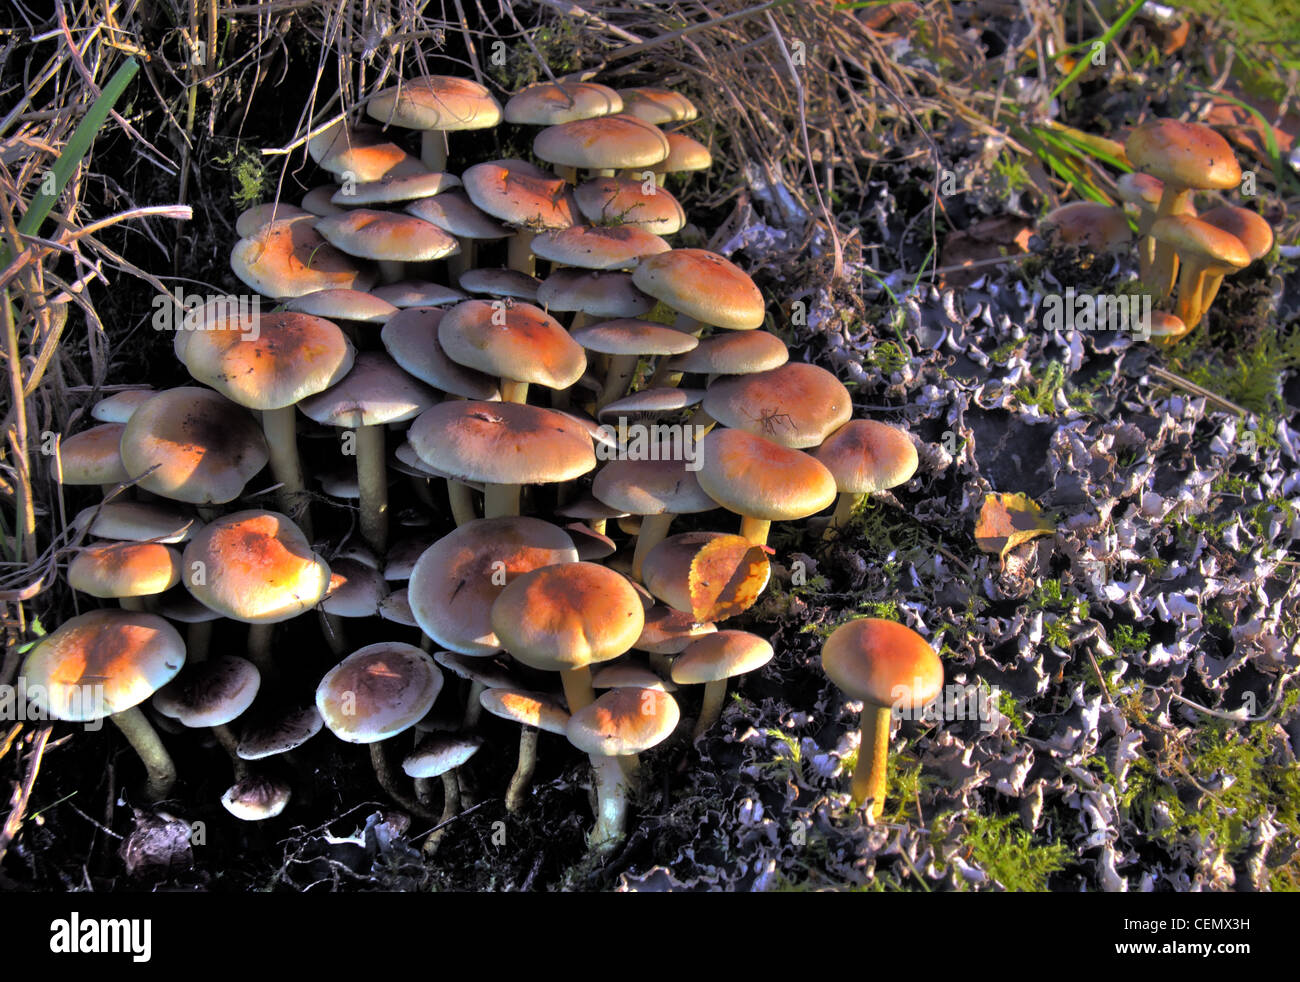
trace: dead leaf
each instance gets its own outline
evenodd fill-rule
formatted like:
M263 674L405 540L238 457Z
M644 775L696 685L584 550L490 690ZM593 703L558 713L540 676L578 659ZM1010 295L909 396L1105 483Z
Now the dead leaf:
M692 559L688 582L693 615L697 622L712 622L737 615L755 604L770 577L770 564L766 550L741 536L728 535L713 539L703 546Z
M1056 530L1039 505L1023 493L1010 494L987 494L975 526L976 543L981 551L998 555L1003 560L1009 550L1036 537L1053 534Z

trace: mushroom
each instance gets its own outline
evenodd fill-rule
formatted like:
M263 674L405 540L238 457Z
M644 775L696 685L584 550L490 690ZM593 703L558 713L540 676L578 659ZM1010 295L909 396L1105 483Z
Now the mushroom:
M508 688L487 688L478 695L481 706L493 715L518 723L521 727L517 766L511 778L505 798L506 810L513 814L520 810L531 783L536 764L539 730L564 735L571 715L547 695Z
M232 249L230 261L231 269L241 281L258 293L275 299L289 298L328 289L368 290L376 281L373 271L328 243L309 221L275 221L262 227L250 236L240 239Z
M534 140L533 149L535 156L559 167L569 183L575 183L578 169L594 172L591 176L612 176L615 170L642 167L658 163L669 155L670 146L665 136L655 126L623 113L555 124L541 131Z
M420 199L406 206L407 212L436 226L457 239L460 250L449 255L447 271L450 282L455 282L467 271L473 268L476 258L477 242L507 238L512 233L475 206L462 190Z
M690 643L672 663L672 681L678 684L704 684L705 690L700 712L692 737L697 741L719 717L725 697L728 679L753 671L767 664L775 654L771 644L764 639L751 633L737 630L725 630L709 634Z
M872 818L878 821L884 812L892 709L915 714L941 693L944 677L942 662L924 637L902 624L875 618L860 618L839 626L827 639L822 650L822 666L827 676L850 698L864 701L860 724L861 738L858 759L851 781L852 802L856 805L871 804Z
M915 473L919 461L915 445L904 430L869 420L855 420L844 424L832 433L812 455L833 474L839 494L838 504L824 535L828 539L834 537L849 521L864 496L906 483Z
M483 742L480 737L449 734L435 734L421 741L418 747L403 760L402 770L418 782L441 776L444 790L444 807L437 826L425 841L424 854L431 855L435 851L444 831L443 827L460 813L460 793L456 770L469 760L480 748Z
M403 81L372 96L366 106L367 115L383 124L422 131L421 161L433 171L445 171L447 162L447 132L495 127L501 121L501 107L486 88L473 80L442 75L425 75Z
M378 261L382 281L389 283L401 281L406 264L425 262L444 258L460 251L456 238L434 224L414 216L370 209L356 208L340 214L316 219L315 228L329 243L348 255Z
M535 259L530 248L534 233L548 229L565 228L577 223L578 209L565 182L523 161L499 160L474 165L462 175L466 192L475 206L487 214L518 229L508 242L508 265L510 269L531 276L535 269ZM462 280L462 289L473 290Z
M1243 244L1252 262L1264 258L1272 249L1274 241L1273 231L1266 221L1253 211L1235 206L1222 206L1206 212L1200 216L1202 220L1234 236ZM1204 282L1198 305L1199 315L1203 317L1217 295L1225 273L1210 273Z
M705 414L722 425L745 431L785 447L801 449L819 446L827 436L849 420L852 413L851 397L846 387L828 370L802 362L789 362L771 370L721 378L709 385L703 403Z
M671 193L657 186L647 187L645 181L627 178L603 177L581 183L573 190L574 198L584 218L593 225L638 226L659 236L675 234L684 227L686 221L685 210Z
M276 817L284 811L291 799L291 788L283 782L264 775L249 773L239 778L222 796L222 805L233 816L243 821L261 821Z
M19 674L25 681L29 700L49 718L76 723L88 723L108 717L118 728L144 763L148 776L144 797L153 802L168 796L177 776L172 759L138 705L175 677L185 663L185 648L179 633L161 617L152 614L107 608L74 617L40 640L25 659Z
M142 542L115 542L87 547L78 552L68 566L68 582L73 589L99 598L117 598L124 609L143 610L140 598L163 593L180 582L181 558L179 551L165 544Z
M1176 314L1191 331L1199 322L1202 314L1201 298L1207 276L1220 276L1244 268L1251 260L1250 253L1237 237L1200 219L1184 215L1173 215L1157 219L1152 228L1152 234L1157 242L1175 250L1180 259Z
M121 436L125 429L124 423L105 423L59 441L54 477L61 484L67 486L99 485L106 497L120 485L132 479L122 460L120 450Z

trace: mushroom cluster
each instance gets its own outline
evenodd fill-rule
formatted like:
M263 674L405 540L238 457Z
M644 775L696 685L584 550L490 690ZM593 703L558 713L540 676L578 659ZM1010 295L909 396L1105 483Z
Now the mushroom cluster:
M107 498L79 516L78 531L93 538L67 570L73 588L121 603L68 621L32 651L26 671L47 681L52 714L66 720L112 717L139 751L149 771L148 797L167 797L177 776L154 728L202 730L229 752L235 782L222 800L239 819L267 819L287 806L292 786L272 764L326 728L342 742L368 744L377 782L403 807L437 822L430 850L475 788L472 757L485 745L483 711L519 725L517 767L503 798L510 813L525 808L543 732L559 735L591 759L594 850L621 840L641 754L671 738L689 705L697 738L720 716L729 681L773 659L771 643L746 631L718 627L753 606L771 577L769 528L832 508L826 536L842 535L863 496L909 481L919 460L906 432L852 416L850 393L829 371L797 360L765 325L768 306L748 274L720 254L669 244L687 218L663 178L709 165L708 149L677 130L698 115L686 97L663 89L614 90L592 82L536 84L501 105L469 80L432 76L407 80L367 100L369 122L342 121L310 139L309 154L333 182L310 191L300 205L263 204L240 215L230 267L268 306L212 302L188 313L173 349L196 385L110 396L93 409L102 424L62 443L60 481L104 486ZM498 125L536 128L533 161L495 160L450 166L449 133ZM210 636L225 620L248 624L242 650L208 657ZM107 696L90 707L69 708L71 690L101 684ZM418 157L403 148L410 130L421 133ZM319 623L276 628L312 612Z
M1125 154L1135 170L1115 181L1120 207L1084 201L1066 204L1050 212L1046 219L1064 243L1085 247L1097 253L1114 253L1130 248L1132 237L1123 206L1135 209L1140 281L1155 303L1170 309L1154 312L1151 335L1173 341L1195 330L1209 309L1225 276L1236 273L1269 254L1275 241L1271 227L1254 211L1227 203L1199 213L1193 196L1198 192L1225 192L1239 187L1243 174L1229 143L1209 126L1157 117L1133 129L1125 144Z

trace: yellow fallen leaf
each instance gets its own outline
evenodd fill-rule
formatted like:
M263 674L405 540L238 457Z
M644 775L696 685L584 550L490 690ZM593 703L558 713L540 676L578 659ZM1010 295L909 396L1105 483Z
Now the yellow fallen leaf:
M689 572L689 586L693 617L699 622L710 622L735 616L754 604L770 579L770 563L766 550L741 536L727 535L709 541L694 555Z
M980 550L1004 558L1009 550L1034 538L1055 533L1055 527L1038 504L1023 493L1010 494L987 494L975 526L975 539Z

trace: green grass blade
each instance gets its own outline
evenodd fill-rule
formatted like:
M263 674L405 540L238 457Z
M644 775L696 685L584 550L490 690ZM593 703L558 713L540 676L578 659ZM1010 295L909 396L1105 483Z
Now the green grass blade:
M1136 0L1133 4L1110 26L1104 34L1089 45L1099 42L1103 45L1108 44L1128 23L1137 14L1144 4L1144 0ZM1073 70L1051 91L1051 98L1055 99L1087 70L1091 63L1088 58L1079 58Z

